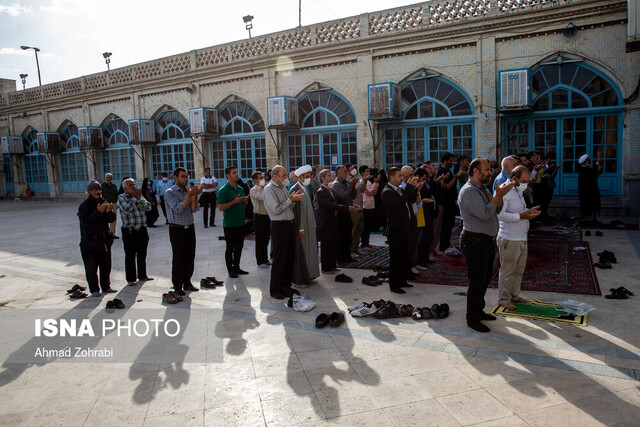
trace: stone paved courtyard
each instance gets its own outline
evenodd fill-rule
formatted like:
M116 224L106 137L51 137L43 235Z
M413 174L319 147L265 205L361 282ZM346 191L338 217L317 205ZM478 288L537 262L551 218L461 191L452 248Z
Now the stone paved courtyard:
M351 284L334 283L332 276L322 276L304 292L318 303L309 313L299 313L268 297L269 270L256 268L252 240L246 240L241 266L251 274L229 280L224 265L224 243L218 240L222 227L203 229L201 215L196 215L197 249L194 282L198 287L199 278L213 275L225 281L225 288L192 293L181 308L221 311L221 318L207 332L204 341L218 344L220 355L214 361L141 363L63 363L57 360L34 364L4 363L0 369L0 423L8 425L152 425L243 425L444 425L538 426L549 425L637 425L640 406L640 314L639 231L604 230L604 237L586 237L593 255L605 249L615 252L619 261L612 270L597 270L601 291L623 285L637 294L627 300L608 300L601 296L568 295L595 306L587 328L504 317L490 323L493 332L481 335L466 327L464 312L466 299L452 294L466 288L418 284L405 295L391 295L387 286L366 287L359 280L371 271L345 270L355 281ZM80 308L104 313L106 297L69 301L65 291L75 283L85 284L79 249L77 201L31 202L0 202L0 309L4 313L47 308L71 312ZM125 286L122 240L113 245L112 285L131 313L146 309L165 310L160 297L170 286L171 253L167 225L151 229L147 271L156 280L132 287ZM382 298L422 306L446 302L451 306L450 318L417 323L410 318L382 320L348 317L341 327L316 330L314 324L316 315L345 309L349 305ZM568 296L528 291L526 298L554 301ZM12 342L12 330L2 329L0 342ZM497 299L496 288L486 294L489 309ZM383 237L376 234L372 244L383 244Z

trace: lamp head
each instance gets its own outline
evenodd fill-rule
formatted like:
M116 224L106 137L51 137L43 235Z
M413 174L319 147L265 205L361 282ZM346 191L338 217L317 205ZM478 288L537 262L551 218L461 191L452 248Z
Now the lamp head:
M104 52L103 54L103 58L107 59L108 58L113 55L112 54L111 52Z
M255 18L251 15L247 15L243 17L243 19L244 23L248 23L254 19Z
M28 74L20 74L20 78L22 79L26 79L24 78L28 77Z

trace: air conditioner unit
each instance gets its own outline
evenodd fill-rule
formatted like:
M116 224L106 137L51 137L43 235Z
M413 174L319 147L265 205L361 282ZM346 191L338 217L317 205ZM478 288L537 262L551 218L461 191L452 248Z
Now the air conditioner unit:
M154 121L149 119L132 119L128 121L129 127L129 141L131 145L151 144L155 143L155 134Z
M218 113L215 108L203 107L191 108L189 111L189 118L191 134L194 135L218 135L219 132L218 127Z
M530 108L529 77L529 69L517 69L515 70L504 70L499 72L499 109L504 110L508 110L512 109L517 110L526 109Z
M25 150L22 136L8 136L8 146L9 154L14 155L21 155L25 154Z
M13 138L9 136L3 136L1 137L0 138L0 152L2 155L6 155L10 154L10 145L9 138Z
M386 119L400 119L402 115L401 104L401 89L399 85L389 82L368 84L368 99L369 119L375 120Z
M89 149L104 149L103 137L103 133L102 128L94 126L88 126L84 127L78 127L78 134L80 142L80 149L86 150Z
M51 153L61 153L61 145L60 134L53 132L38 132L37 135L38 147L38 151L40 154Z
M299 119L298 98L287 96L276 96L267 98L267 112L268 126L278 128L299 127Z

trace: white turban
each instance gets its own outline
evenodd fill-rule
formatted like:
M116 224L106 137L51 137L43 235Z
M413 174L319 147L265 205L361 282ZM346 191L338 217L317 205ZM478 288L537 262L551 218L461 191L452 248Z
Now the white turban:
M302 175L306 173L312 172L312 167L309 165L305 165L299 168L294 172L296 176L300 177Z
M589 157L586 153L579 158L578 162L580 165L584 164Z

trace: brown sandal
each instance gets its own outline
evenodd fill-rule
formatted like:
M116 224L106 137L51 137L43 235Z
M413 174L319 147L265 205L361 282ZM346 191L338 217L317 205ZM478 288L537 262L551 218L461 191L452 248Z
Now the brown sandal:
M168 294L169 294L175 298L178 302L183 301L183 297L175 291L169 291Z
M75 291L68 296L71 298L86 298L87 296L87 294L79 290L77 290Z
M163 302L167 303L168 304L176 304L178 301L173 295L169 293L165 293L162 297Z

